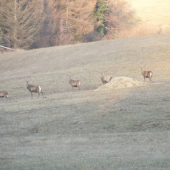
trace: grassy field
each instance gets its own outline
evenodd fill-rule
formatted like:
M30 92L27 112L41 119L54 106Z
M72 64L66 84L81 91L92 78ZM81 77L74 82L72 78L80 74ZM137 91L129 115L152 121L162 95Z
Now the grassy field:
M113 40L66 46L46 48L40 49L0 55L0 89L9 91L12 100L5 103L5 99L0 98L0 170L76 170L101 170L105 169L110 170L114 169L119 170L125 169L130 170L161 170L159 169L169 170L170 166L170 86L170 35L157 35L145 37ZM95 90L103 84L102 83L98 72L108 70L107 73L115 77L123 76L133 78L141 82L144 81L137 63L142 62L147 63L146 70L153 70L153 78L151 83L147 80L144 86L117 89L103 90ZM34 95L33 101L29 92L26 88L26 84L22 79L28 80L31 76L30 84L42 86L45 98L41 96L37 100L37 94ZM82 86L80 92L76 89L74 93L68 81L67 74L82 81Z

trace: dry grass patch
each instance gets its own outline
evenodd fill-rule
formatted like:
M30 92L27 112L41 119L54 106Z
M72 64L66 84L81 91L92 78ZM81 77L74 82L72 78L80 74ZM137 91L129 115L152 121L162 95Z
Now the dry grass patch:
M144 24L139 24L141 25L134 26L133 28L125 30L120 31L118 34L118 38L123 38L138 37L146 36L150 35L163 34L170 34L170 25L156 25L146 24L148 25Z
M97 90L101 90L112 89L122 88L133 87L144 85L144 83L142 82L140 82L133 78L125 77L116 77L114 78L108 83L98 88Z

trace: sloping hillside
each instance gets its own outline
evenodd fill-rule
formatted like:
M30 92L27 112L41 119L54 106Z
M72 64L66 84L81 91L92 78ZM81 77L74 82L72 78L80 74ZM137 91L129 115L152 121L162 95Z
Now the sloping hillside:
M170 35L158 35L146 37L123 39L57 47L45 48L40 49L0 55L0 89L9 91L12 100L5 103L3 97L0 101L0 167L7 170L14 169L20 170L31 169L41 170L54 169L72 170L81 169L132 169L169 169L170 150L169 146L170 134L170 114L169 110L170 92ZM113 77L129 77L135 79L140 82L144 82L138 66L138 62L146 63L146 70L153 70L153 78L151 84L147 79L147 83L143 86L125 88L108 90L94 90L102 85L99 73L105 71ZM42 86L45 98L40 96L38 100L35 93L33 101L29 92L26 88L26 84L23 80L29 80L31 76L30 84ZM83 82L80 92L76 88L74 93L69 83L68 75Z

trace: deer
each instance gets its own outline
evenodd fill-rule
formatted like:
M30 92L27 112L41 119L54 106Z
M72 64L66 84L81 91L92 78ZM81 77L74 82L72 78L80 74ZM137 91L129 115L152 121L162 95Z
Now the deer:
M108 71L106 70L105 72L101 73L100 72L101 80L103 83L104 84L105 84L111 81L112 77L109 75L105 76L104 73Z
M39 98L40 94L40 92L43 96L44 99L43 91L42 93L42 87L40 86L36 86L29 84L29 81L22 80L26 82L26 86L29 91L30 91L31 95L31 99L33 99L33 93L38 93L38 97L36 98ZM31 79L30 78L30 80L31 80Z
M151 82L151 80L153 75L153 72L151 71L144 71L144 68L146 65L146 63L144 67L141 67L139 65L139 62L138 65L140 67L141 71L141 75L142 74L144 78L144 82L145 82L145 78L149 78Z
M69 77L69 84L71 84L73 91L74 89L74 87L78 87L80 91L81 83L81 81L79 80L73 80L71 76L67 76Z
M10 100L9 93L9 92L5 90L4 91L0 91L0 97L5 97L6 98L6 102L7 102L7 98L9 98Z

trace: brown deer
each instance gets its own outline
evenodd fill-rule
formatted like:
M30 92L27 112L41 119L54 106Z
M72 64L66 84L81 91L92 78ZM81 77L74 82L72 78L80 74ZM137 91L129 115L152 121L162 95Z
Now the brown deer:
M151 71L144 71L144 68L146 65L146 63L144 67L141 67L140 67L138 63L138 67L139 66L141 70L141 74L142 74L144 78L144 82L145 82L145 78L149 78L151 82L151 80L153 75L153 72Z
M44 99L44 97L41 86L34 86L29 84L29 81L22 80L26 82L26 86L29 91L30 91L31 95L31 99L33 99L33 93L38 93L38 97L36 98L39 98L40 92L43 96Z
M0 91L0 97L5 97L6 98L6 102L8 97L10 100L9 93L9 92L5 90L4 91Z
M73 91L74 89L74 87L78 87L80 91L81 83L81 81L79 80L73 80L72 77L68 76L69 78L69 84L71 84Z
M100 72L101 80L103 83L104 84L105 84L111 81L112 77L109 75L105 76L104 73L108 71L106 70L105 72L101 73Z

